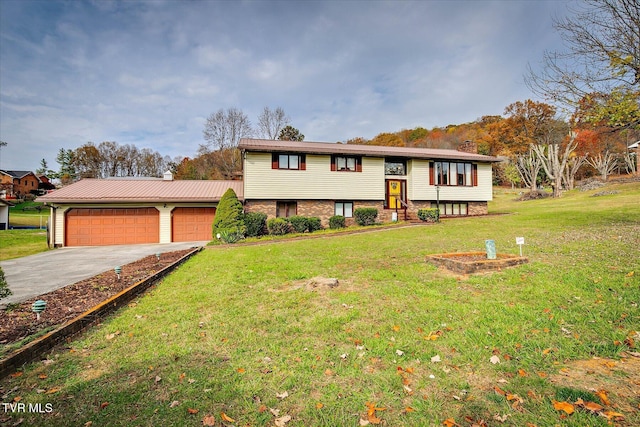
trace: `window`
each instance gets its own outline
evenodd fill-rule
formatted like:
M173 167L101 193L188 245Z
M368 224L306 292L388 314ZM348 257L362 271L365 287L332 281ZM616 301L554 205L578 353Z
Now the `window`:
M334 155L333 157L332 155L331 170L333 171L362 172L362 157L344 156L338 156Z
M463 186L477 186L477 165L469 163L459 162L430 162L430 185Z
M401 160L385 160L385 175L406 175L406 163Z
M297 170L306 170L306 156L303 154L274 153L272 156L272 169Z
M447 202L443 202L445 203L440 203L440 210L442 216L464 216L468 215L468 207L467 203Z
M353 217L353 202L336 202L335 205L335 209L334 214L336 215L340 215L346 218L350 218Z
M296 215L297 209L297 202L293 201L294 202L288 201L282 202L277 202L277 207L276 216L285 218L290 217Z

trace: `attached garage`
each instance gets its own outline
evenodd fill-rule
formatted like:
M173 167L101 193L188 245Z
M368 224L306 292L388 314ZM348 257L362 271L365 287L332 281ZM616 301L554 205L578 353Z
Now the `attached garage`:
M95 246L152 243L159 243L159 211L155 208L76 208L69 210L66 214L66 246Z
M172 213L172 242L182 242L212 240L212 226L215 216L216 208L212 207L176 207Z
M49 205L52 213L48 225L50 246L84 246L186 242L212 241L212 225L220 198L230 188L234 190L239 199L243 199L243 181L174 180L168 172L163 179L149 178L107 179L83 179L36 199Z

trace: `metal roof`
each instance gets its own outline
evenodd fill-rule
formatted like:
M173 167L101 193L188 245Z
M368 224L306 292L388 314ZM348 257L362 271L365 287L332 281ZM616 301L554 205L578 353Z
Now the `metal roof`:
M167 180L129 179L125 180L111 179L83 179L74 183L37 198L36 201L50 203L103 203L172 202L218 202L228 188L232 188L241 201L243 197L243 181L185 180Z
M447 149L414 148L406 147L396 147L318 142L268 140L244 138L239 141L239 148L244 151L255 152L289 152L313 154L340 154L373 157L389 157L412 158L443 160L462 160L482 162L500 162L496 157Z

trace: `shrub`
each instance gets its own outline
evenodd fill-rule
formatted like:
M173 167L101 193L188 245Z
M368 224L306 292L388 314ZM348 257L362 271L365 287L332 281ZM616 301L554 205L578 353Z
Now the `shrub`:
M272 218L267 221L267 226L269 234L276 235L283 235L288 234L291 230L291 225L286 219L282 218Z
M317 231L322 229L322 225L321 220L319 217L308 217L307 219L309 232L312 232Z
M230 187L221 198L217 208L215 218L212 225L212 229L214 238L220 233L222 238L222 232L240 234L244 236L246 229L243 219L244 215L242 205L238 199L236 194Z
M425 209L427 208L424 209L419 209L417 213L418 218L423 221L430 222L437 222L439 216L438 209L436 208Z
M336 215L329 218L329 225L330 229L334 229L343 228L345 227L345 217L340 215Z
M12 295L12 291L9 288L5 278L4 273L1 267L0 268L0 299L7 297L11 295Z
M294 231L298 233L303 233L309 230L308 218L303 216L292 216L288 218L289 222Z
M230 243L235 243L244 238L243 234L237 231L222 230L219 232L220 236L220 240L221 240L225 243L232 244Z
M375 224L378 214L378 210L375 208L358 208L354 210L354 215L355 221L358 225L365 226L371 225Z
M267 215L261 212L247 212L243 218L246 229L245 233L247 237L255 237L263 235L266 233L266 223Z

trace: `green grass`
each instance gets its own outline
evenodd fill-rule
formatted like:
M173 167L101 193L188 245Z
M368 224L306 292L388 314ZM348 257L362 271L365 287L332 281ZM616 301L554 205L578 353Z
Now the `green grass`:
M49 219L49 209L45 207L42 203L32 202L22 202L10 208L10 212L9 221L11 226L25 226L46 227L47 220ZM36 210L37 207L42 207L40 211Z
M374 413L389 426L440 425L450 417L463 427L484 419L489 425L520 425L607 426L606 418L581 410L565 418L553 408L552 400L593 398L593 391L568 381L554 382L550 379L573 361L595 357L619 359L627 347L621 342L640 325L638 249L640 245L640 184L610 186L620 192L616 196L588 197L594 192L572 192L557 200L514 202L515 193L499 191L489 211L504 215L448 220L436 225L253 246L214 247L199 253L142 298L51 357L52 362L27 365L22 375L0 381L0 388L25 403L52 403L53 414L5 414L13 422L23 417L25 425L65 426L70 425L148 426L155 425L199 426L207 413L216 417L216 425L222 425L221 412L235 419L237 426L272 426L276 420L269 407L293 418L286 426L358 426L360 418L367 418L367 401L387 409ZM492 274L457 278L424 262L427 253L484 250L484 239L495 239L499 252L517 253L516 235L526 237L524 253L532 263ZM625 377L619 373L602 381L617 412L623 412L627 425L640 425L637 394L633 399L618 392ZM339 288L313 292L298 288L298 281L318 276L337 277ZM523 400L519 405L495 392L495 386ZM493 418L509 414L506 424ZM500 358L498 365L489 362L493 354Z
M31 255L48 250L47 241L46 230L30 229L22 229L20 230L6 230L0 231L0 261Z

